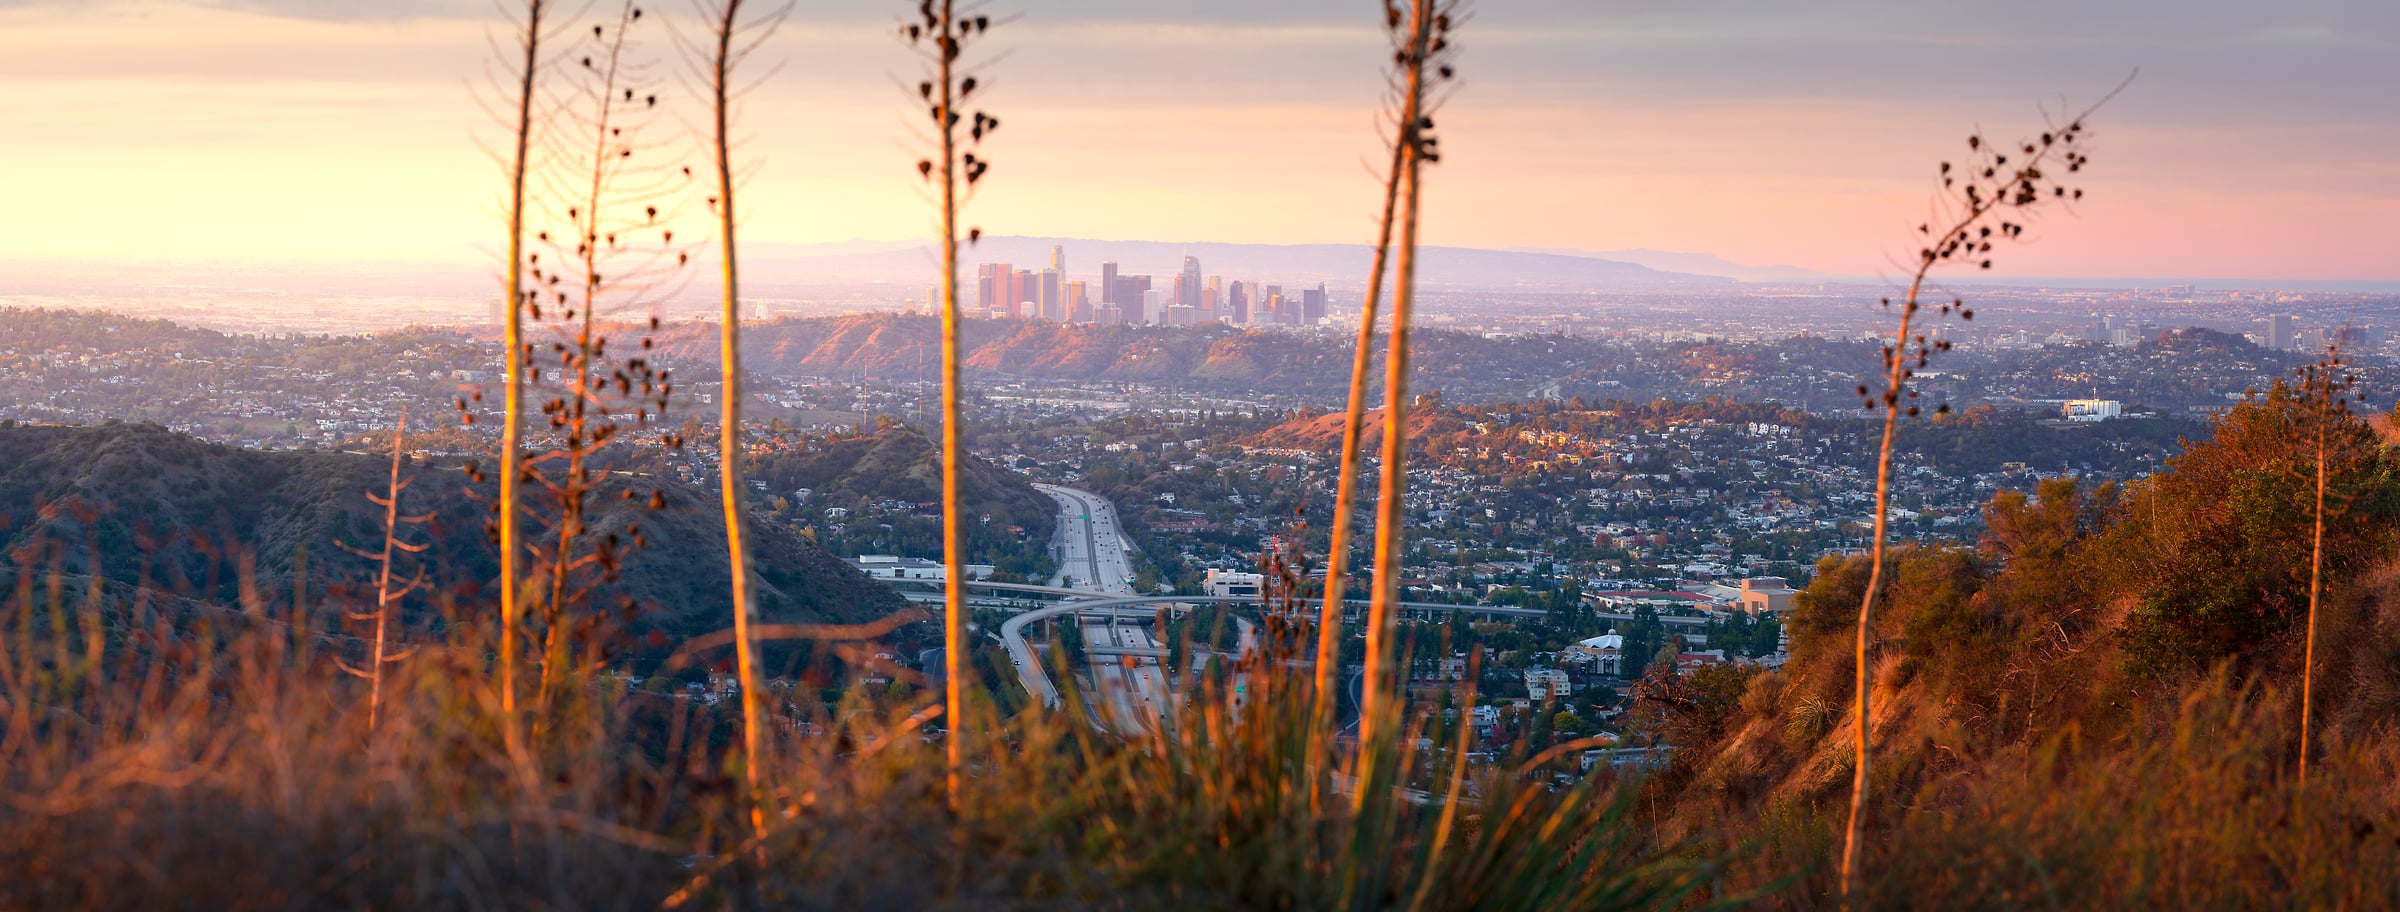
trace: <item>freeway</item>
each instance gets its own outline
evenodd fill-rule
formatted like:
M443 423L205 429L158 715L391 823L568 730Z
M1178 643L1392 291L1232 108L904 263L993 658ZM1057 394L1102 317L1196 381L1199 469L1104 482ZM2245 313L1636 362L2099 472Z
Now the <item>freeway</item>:
M1052 581L1052 588L1094 592L1110 595L1134 595L1128 547L1116 522L1113 504L1106 498L1084 490L1040 483L1034 487L1058 502L1060 509L1057 541L1059 571Z

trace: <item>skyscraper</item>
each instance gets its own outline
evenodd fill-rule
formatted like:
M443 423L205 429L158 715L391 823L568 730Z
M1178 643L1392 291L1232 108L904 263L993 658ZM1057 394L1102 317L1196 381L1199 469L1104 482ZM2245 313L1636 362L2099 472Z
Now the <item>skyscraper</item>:
M1104 304L1119 302L1116 296L1117 286L1117 273L1118 267L1116 261L1110 260L1101 263L1101 275L1099 287L1100 302Z
M2296 339L2293 315L2288 314L2275 314L2270 317L2267 347L2277 350L2290 350L2294 346Z
M1122 322L1130 324L1143 323L1158 310L1153 306L1146 306L1148 297L1153 295L1151 288L1151 277L1146 275L1115 275L1113 282L1113 289L1108 303L1116 303L1121 308ZM1113 264L1108 264L1113 274Z
M1187 255L1183 259L1182 269L1174 289L1174 304L1184 306L1198 307L1201 298L1202 284L1201 266L1196 257Z
M1050 262L1049 268L1056 271L1063 277L1066 273L1066 268L1064 260L1063 246L1054 245Z
M1010 275L1007 264L993 264L985 263L977 266L977 288L976 309L986 314L997 308L1008 293L1005 276Z
M1231 284L1227 306L1231 323L1238 325L1247 324L1250 320L1250 310L1248 294L1251 283L1237 280Z
M1326 316L1327 300L1324 284L1321 282L1315 289L1302 289L1301 322L1305 325L1316 325Z
M1059 322L1064 322L1066 318L1065 307L1061 294L1061 273L1056 267L1043 270L1039 280L1039 316L1043 319ZM1054 247L1053 263L1057 262L1058 254Z
M1086 282L1079 280L1065 282L1064 295L1069 322L1082 323L1094 322L1096 318L1092 304L1088 297Z

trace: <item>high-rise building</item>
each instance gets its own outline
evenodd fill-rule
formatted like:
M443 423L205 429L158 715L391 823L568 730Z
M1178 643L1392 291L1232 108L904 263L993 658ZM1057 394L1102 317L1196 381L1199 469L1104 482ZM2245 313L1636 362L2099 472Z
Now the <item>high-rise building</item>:
M1139 292L1139 309L1128 309L1126 316L1127 323L1164 322L1165 313L1164 296L1160 290L1146 287ZM1138 277L1147 280L1148 276Z
M1000 308L1009 291L1006 278L1010 273L1007 264L987 264L977 266L977 290L976 309L986 314Z
M2288 314L2274 314L2269 318L2268 347L2277 350L2290 350L2294 346L2296 339L2293 315Z
M1250 283L1237 280L1231 284L1229 297L1227 303L1228 315L1231 322L1237 325L1247 324L1250 320L1250 309L1248 297Z
M1112 260L1101 263L1101 275L1099 288L1100 296L1100 302L1104 304L1117 302L1116 292L1118 287L1117 263Z
M1029 318L1039 313L1040 278L1038 274L1030 270L1016 270L1012 278L1011 285L1011 296L1007 309L1009 317L1016 318Z
M1087 295L1087 286L1083 280L1067 281L1063 293L1065 298L1068 322L1081 323L1089 323L1094 321L1096 316Z
M1174 290L1174 303L1178 305L1197 307L1201 298L1202 284L1201 266L1197 258L1188 255L1183 258L1183 263Z
M1281 295L1281 287L1277 285L1267 285L1262 287L1256 296L1254 305L1259 311L1253 321L1266 324L1278 324L1290 322L1284 313L1285 305Z
M1326 317L1327 297L1323 283L1320 283L1315 289L1302 289L1301 322L1306 325L1316 325Z
M1064 276L1067 272L1064 259L1063 246L1054 245L1052 252L1049 268Z
M1151 287L1151 277L1146 275L1116 275L1114 279L1114 289L1109 301L1120 306L1124 323L1135 324L1143 323L1158 310L1153 300L1156 296Z
M1065 305L1061 295L1061 273L1055 267L1043 270L1039 280L1039 316L1044 319L1056 322L1064 322L1066 318ZM1059 257L1054 247L1053 262Z

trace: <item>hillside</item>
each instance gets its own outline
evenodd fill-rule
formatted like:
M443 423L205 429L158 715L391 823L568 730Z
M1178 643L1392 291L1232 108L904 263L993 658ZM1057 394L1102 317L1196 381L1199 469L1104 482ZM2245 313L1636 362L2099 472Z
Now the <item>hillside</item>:
M788 514L804 522L824 522L818 538L838 553L894 553L937 560L941 555L938 521L941 493L941 453L938 446L915 431L893 424L871 435L810 437L801 448L757 458L751 474L779 496L806 489L811 492L805 503L791 505ZM968 518L966 540L969 561L994 563L1002 569L1030 576L1045 565L1057 522L1055 502L1032 487L1024 477L970 454L962 464L961 494ZM826 518L835 507L856 518L845 522Z
M2310 609L2314 449L2304 402L2281 386L2232 410L2159 475L2121 488L2062 478L1994 497L1980 547L1906 546L1893 556L1874 631L1872 823L1879 906L2020 908L2053 894L2092 907L2281 906L2286 885L2331 871L2388 870L2400 842L2373 833L2393 822L2388 788L2358 799L2296 801L2289 792ZM1636 688L1646 730L1678 748L1671 767L1648 784L1672 829L1763 846L1745 865L1763 872L1811 852L1802 845L1837 832L1853 776L1854 633L1869 574L1867 559L1828 557L1789 617L1791 661L1777 670L1710 668L1688 675L1656 673ZM2328 748L2318 775L2342 783L2390 782L2400 677L2400 462L2362 421L2345 419L2327 435L2327 500L2342 512L2325 527L2323 629L2314 648L2315 734ZM2340 859L2317 867L2279 857L2285 845L2313 840ZM2257 872L2214 867L2236 858L2260 860ZM2224 902L2225 889L2249 890L2245 902Z
M369 546L380 541L382 513L365 496L383 490L390 463L383 457L345 453L260 451L209 444L150 425L111 423L94 427L0 426L0 539L15 564L158 589L212 604L238 605L247 573L259 593L290 593L297 584L326 597L325 608L350 603L372 585L372 563L339 545ZM681 637L718 630L729 616L723 527L709 494L670 483L659 490L665 509L645 508L655 478L612 475L593 499L592 533L629 538L636 522L645 545L626 556L619 580L594 597L602 605L630 596L640 608L632 628ZM789 529L762 522L753 532L759 611L769 620L869 620L902 607L896 596ZM497 574L496 556L484 530L490 503L466 490L459 462L411 460L403 472L418 480L403 496L404 511L433 514L429 523L408 535L433 547L416 559L442 593L469 602ZM432 600L410 601L411 612L432 612Z
M1346 413L1336 411L1296 418L1235 441L1238 445L1264 448L1302 450L1339 456ZM1411 410L1407 415L1408 438L1412 444L1411 452L1418 452L1437 445L1444 438L1466 427L1455 414L1435 408ZM1379 452L1382 439L1383 409L1369 409L1363 416L1360 451L1370 454Z
M1344 332L1313 333L1214 326L1192 327L1065 325L1043 321L967 320L961 324L962 365L969 375L1094 382L1132 382L1244 393L1255 391L1330 396L1346 392L1355 340ZM863 312L836 317L788 318L744 327L745 355L749 368L766 374L854 379L862 374L875 379L934 378L940 362L939 322L931 316ZM1455 399L1517 398L1564 373L1606 358L1607 348L1599 341L1559 338L1499 340L1474 333L1424 329L1416 332L1413 389L1445 391ZM680 324L660 335L661 356L682 376L713 377L718 336L710 324Z

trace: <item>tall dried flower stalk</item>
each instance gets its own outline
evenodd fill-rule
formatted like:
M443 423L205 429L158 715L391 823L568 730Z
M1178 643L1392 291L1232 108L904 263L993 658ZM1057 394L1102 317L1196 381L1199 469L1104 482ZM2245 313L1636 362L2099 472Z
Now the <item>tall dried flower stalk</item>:
M963 72L962 51L969 40L986 34L993 21L987 15L959 15L954 0L920 0L913 15L898 26L901 37L927 54L932 74L917 85L918 103L924 104L934 129L931 144L938 149L939 161L921 159L915 164L921 178L940 181L942 386L942 503L945 574L944 650L945 657L946 789L951 808L957 811L964 757L964 699L971 666L967 658L962 498L960 491L960 467L964 456L961 435L960 315L957 290L958 220L962 189L969 195L991 165L974 151L1000 121L982 110L973 111L962 142L959 106L978 88L978 77ZM970 244L980 239L980 228L969 228L965 236Z
M641 354L610 360L602 313L653 309L660 302L659 279L683 266L688 256L675 249L659 205L669 192L672 171L639 146L658 109L658 95L641 81L650 67L634 57L633 31L643 12L632 0L622 0L611 22L593 25L589 50L569 69L575 86L556 113L552 133L588 132L587 148L559 153L562 166L542 195L572 201L560 214L566 228L539 234L555 256L547 272L536 253L526 263L537 288L526 309L533 319L556 316L561 338L550 345L558 360L553 375L559 394L544 401L541 408L557 438L552 448L527 459L527 480L541 485L558 507L545 547L540 607L543 639L538 704L545 712L569 677L576 641L592 644L603 615L576 616L598 585L613 580L625 551L642 543L638 525L585 542L587 503L605 476L595 464L624 427L619 416L630 412L638 425L651 422L669 407L670 376ZM647 352L655 340L643 334L640 349ZM656 231L657 246L644 243ZM528 380L540 383L539 369Z
M2314 658L2318 636L2318 619L2323 586L2322 575L2326 521L2328 438L2329 430L2347 410L2348 391L2353 379L2343 373L2343 361L2338 342L2330 344L2318 360L2302 370L2307 401L2311 404L2315 426L2314 499L2312 511L2312 547L2303 668L2302 710L2297 778L2301 786L2307 783L2312 746Z
M400 493L414 481L401 478L407 415L405 405L400 410L393 437L389 479L386 493L380 497L371 493L367 494L369 501L386 509L383 543L379 553L371 553L336 542L351 553L377 560L379 565L376 607L372 613L350 615L353 619L374 621L368 662L364 669L343 664L343 670L370 681L369 732L378 728L383 701L383 672L386 665L406 659L413 649L391 654L387 644L393 606L408 594L424 585L425 577L421 568L405 583L395 590L393 580L394 552L421 553L429 546L424 543L406 543L398 540L398 529L401 524L418 524L430 520L431 513L402 517L397 509Z
M1390 159L1384 172L1382 206L1367 288L1362 303L1343 428L1341 457L1337 469L1337 490L1327 554L1327 569L1320 612L1313 693L1316 704L1318 755L1322 756L1322 739L1330 729L1337 702L1334 683L1346 603L1348 549L1356 501L1356 484L1366 400L1385 273L1389 265L1389 254L1406 150L1407 98L1405 67L1396 63L1391 78L1393 85L1391 124L1394 134L1388 144ZM1409 37L1397 8L1387 3L1386 27L1396 46L1408 47Z
M736 181L732 164L731 109L738 91L731 80L740 63L770 35L780 15L749 23L742 19L743 0L726 0L716 5L703 0L701 7L710 23L704 81L711 101L713 132L710 144L718 193L709 201L717 217L722 266L720 465L721 499L727 536L738 683L743 720L745 786L754 828L763 832L765 825L758 771L763 758L763 730L753 613L743 523L744 484L741 464L745 455L741 424L744 393L740 351L740 314L737 255Z
M503 730L514 733L516 706L516 629L522 613L519 558L522 544L518 526L522 461L524 394L527 353L521 319L530 294L523 281L526 190L530 147L535 124L534 110L548 0L528 0L518 36L523 54L515 89L514 157L508 171L509 180L507 263L505 268L504 355L505 388L500 446L496 537L499 552L500 620L499 656Z
M1934 353L1949 350L1950 342L1928 337L1917 321L1929 275L1938 266L1971 262L1989 270L1994 240L2020 239L2026 227L2023 221L2045 204L2071 205L2084 191L2066 186L2063 174L2078 173L2089 160L2081 151L2085 120L2097 104L2060 126L2008 149L1986 142L1980 133L1968 136L1969 155L1962 167L1942 162L1935 220L1919 225L1922 242L1905 295L1900 302L1895 337L1882 350L1883 389L1857 388L1866 410L1884 410L1879 451L1869 578L1857 619L1855 647L1854 768L1850 808L1840 868L1840 894L1845 903L1857 904L1859 864L1871 754L1872 623L1885 567L1893 454L1898 418L1921 414L1910 381ZM1938 306L1938 316L1972 320L1972 311L1958 298ZM1893 308L1893 299L1883 298L1882 307ZM1950 411L1945 403L1936 412Z
M1452 75L1446 60L1453 50L1447 39L1460 4L1455 0L1413 0L1407 12L1387 1L1386 20L1396 29L1405 20L1406 41L1394 51L1400 83L1399 235L1386 373L1377 520L1374 553L1374 587L1366 624L1365 672L1359 728L1360 757L1377 757L1377 739L1393 737L1391 727L1397 720L1394 629L1400 584L1406 483L1403 461L1407 445L1407 374L1409 367L1409 322L1413 298L1422 165L1438 160L1428 93L1431 81ZM1362 807L1374 786L1369 765L1360 764L1354 804Z

